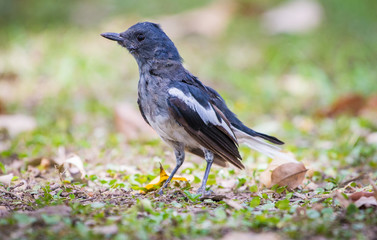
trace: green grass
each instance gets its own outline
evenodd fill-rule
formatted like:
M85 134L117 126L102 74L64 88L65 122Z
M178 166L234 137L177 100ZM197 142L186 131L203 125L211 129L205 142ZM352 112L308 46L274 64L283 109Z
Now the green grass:
M11 187L1 186L0 205L5 207L7 215L0 218L0 237L19 239L165 239L191 239L209 236L218 239L232 231L253 232L275 232L284 238L309 239L318 236L333 239L372 239L376 232L377 218L375 208L358 209L352 204L345 209L335 195L336 191L350 193L352 189L371 191L367 178L377 179L377 146L367 142L367 137L377 130L375 120L361 116L342 115L335 118L319 118L314 114L342 96L354 92L367 96L377 93L377 75L376 18L374 1L362 5L349 1L322 1L325 11L324 21L318 29L303 35L288 35L268 36L261 27L258 15L246 15L240 11L235 14L225 32L217 38L192 38L174 39L188 68L204 82L216 88L225 98L229 106L248 125L279 137L287 143L286 148L315 172L306 182L318 184L316 189L301 188L292 192L284 188L263 189L258 178L271 160L242 146L241 151L247 170L213 168L208 183L215 192L226 190L242 208L237 210L226 201L198 200L195 191L204 172L205 164L188 155L187 162L178 173L193 179L189 184L172 185L164 196L139 195L137 191L158 175L158 162L162 162L166 170L171 170L174 164L172 151L159 140L125 142L124 137L114 128L113 109L117 102L126 101L136 105L138 72L136 63L125 50L101 38L98 33L118 30L109 28L111 23L124 18L129 23L202 5L199 1L187 2L182 5L168 1L168 7L126 2L87 25L72 24L71 12L78 9L76 5L43 5L44 1L34 1L42 10L32 15L20 14L20 20L13 21L16 16L13 12L1 21L0 73L13 74L16 80L0 78L0 88L9 90L0 92L0 101L4 103L9 114L22 113L35 116L38 126L34 131L22 133L7 140L11 145L0 153L1 172L13 173L19 178L12 181ZM83 159L87 173L86 182L77 184L61 181L54 167L44 170L36 177L37 167L27 166L26 162L42 157L55 159L63 148L69 153L75 153ZM71 211L62 215L58 210L44 211L44 207L67 205ZM252 6L267 9L272 3L244 1ZM357 179L345 188L342 183L361 174L366 179ZM23 180L27 181L30 187L11 189ZM93 9L102 9L104 3L96 2ZM57 12L48 25L45 20L51 18L51 12ZM8 192L21 195L21 200ZM17 3L7 3L18 9ZM12 162L22 163L16 168Z

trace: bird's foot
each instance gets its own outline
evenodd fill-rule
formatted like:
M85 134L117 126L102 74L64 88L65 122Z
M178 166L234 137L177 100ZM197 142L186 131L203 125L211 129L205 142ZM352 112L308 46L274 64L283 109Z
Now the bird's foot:
M211 190L206 190L205 188L201 187L197 190L197 194L201 194L202 195L201 198L203 198L209 196L213 194L213 191Z
M158 195L160 195L160 196L164 194L163 189L164 188L160 188L159 192L158 190Z

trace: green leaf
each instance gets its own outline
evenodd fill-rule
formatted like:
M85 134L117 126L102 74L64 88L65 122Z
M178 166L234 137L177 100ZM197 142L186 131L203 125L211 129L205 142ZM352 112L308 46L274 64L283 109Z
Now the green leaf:
M184 193L190 201L195 202L197 202L199 199L201 195L202 194L193 194L186 190L185 189Z
M252 192L258 192L258 186L256 185L252 185L251 187L250 185L249 191Z
M242 186L246 183L246 178L243 178L239 177L238 180L236 187L236 189L240 188Z
M288 199L284 199L279 201L275 204L275 207L281 210L289 210L290 208L290 201Z
M355 204L351 203L347 208L346 213L346 215L351 216L349 215L353 215L359 211Z
M288 192L286 195L286 199L291 199L293 195L293 193L292 192Z
M260 205L261 201L260 197L253 197L250 202L249 205L251 207L256 207Z
M195 176L194 175L194 179L193 183L200 183L201 181L201 179L199 177Z
M109 184L110 186L115 184L117 181L116 179L111 179L113 180L109 181Z
M0 169L4 175L5 174L7 173L7 172L5 167L3 163L1 161L0 164Z
M11 180L14 181L18 180L20 178L17 176L13 176Z

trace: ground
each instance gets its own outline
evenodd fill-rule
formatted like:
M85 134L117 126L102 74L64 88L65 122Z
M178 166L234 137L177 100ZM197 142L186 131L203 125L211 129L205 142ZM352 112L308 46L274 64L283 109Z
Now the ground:
M250 239L375 239L377 235L377 215L373 197L364 196L365 204L353 198L356 192L373 195L377 177L377 99L376 19L374 2L360 6L352 1L320 1L324 10L322 23L315 29L303 34L268 34L260 23L262 13L284 1L271 3L238 1L238 8L233 9L227 25L216 36L180 35L172 30L170 34L185 61L185 66L203 82L217 89L231 108L248 126L275 136L285 141L284 150L290 152L308 169L305 180L297 189L275 186L266 189L259 178L272 160L241 145L240 150L246 170L213 166L207 185L216 193L213 198L201 199L195 194L205 170L205 161L190 155L178 173L190 182L173 182L161 197L154 190L145 194L140 193L149 182L159 175L159 162L170 172L175 164L172 150L154 135L126 137L116 126L115 106L124 101L136 109L138 71L134 59L121 47L100 37L102 31L122 31L134 23L146 19L153 9L147 7L138 15L125 16L118 13L103 19L96 24L51 22L51 27L38 18L30 19L30 29L24 28L21 20L2 23L0 43L0 114L30 116L37 125L30 131L22 131L26 121L12 122L15 130L0 127L0 176L9 176L0 183L0 239L181 239ZM182 11L182 7L173 5L168 10L158 8L159 13L151 16L155 19L162 19L161 15ZM69 158L76 164L82 162L85 173L82 178L80 170L65 164L59 168ZM194 2L183 7L192 8L204 3ZM74 22L77 16L73 14L69 19Z

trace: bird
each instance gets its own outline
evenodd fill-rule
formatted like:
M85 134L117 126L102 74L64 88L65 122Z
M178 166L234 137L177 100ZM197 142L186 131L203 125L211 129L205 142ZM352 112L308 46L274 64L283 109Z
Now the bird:
M227 106L225 101L216 90L204 84L183 66L183 61L175 45L162 29L160 25L152 22L139 22L120 33L108 32L102 33L101 36L114 41L128 50L135 59L139 70L138 95L137 103L143 119L156 131L163 141L173 148L176 161L176 165L169 177L160 189L158 194L163 194L163 190L167 187L171 180L185 160L185 151L205 159L207 164L201 186L197 189L197 193L204 197L213 193L205 188L212 164L226 167L230 164L240 169L245 169L239 150L239 144L243 144L272 158L278 157L284 159L291 157L276 145L284 145L282 141L275 137L255 131L245 125Z

